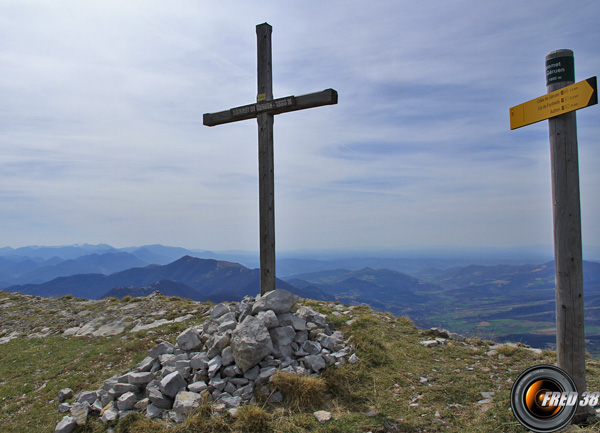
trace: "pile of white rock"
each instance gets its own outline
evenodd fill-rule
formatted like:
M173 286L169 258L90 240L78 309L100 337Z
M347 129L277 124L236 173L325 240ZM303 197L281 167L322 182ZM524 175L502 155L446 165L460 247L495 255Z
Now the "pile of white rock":
M224 409L234 409L243 404L255 402L257 391L274 403L283 401L283 396L269 387L270 378L278 371L301 375L314 375L320 373L329 365L341 366L347 363L357 363L358 359L339 331L335 331L332 323L328 323L325 316L306 306L297 307L298 297L290 292L278 289L256 298L246 297L239 303L224 303L216 305L210 312L210 319L198 326L187 329L178 336L175 345L165 341L149 350L146 358L130 372L107 379L99 390L78 393L73 404L65 403L72 396L69 389L61 390L59 397L61 412L71 412L57 425L56 432L68 433L77 425L84 425L90 412L98 414L103 422L115 420L132 411L144 412L148 418L167 418L180 423L206 399Z

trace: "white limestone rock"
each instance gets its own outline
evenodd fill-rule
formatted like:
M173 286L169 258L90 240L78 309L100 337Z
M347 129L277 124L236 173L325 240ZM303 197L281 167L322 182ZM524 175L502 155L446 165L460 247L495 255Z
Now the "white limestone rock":
M317 373L325 369L327 364L326 364L325 360L322 355L318 354L314 355L310 355L305 357L304 360L307 366L315 372Z
M242 402L242 397L238 396L224 396L226 397L221 397L220 400L227 408L236 408L240 406Z
M283 290L276 290L256 299L248 297L238 304L223 303L216 306L211 310L211 319L178 335L177 346L165 341L150 349L147 356L133 371L116 375L106 381L100 390L77 394L75 404L100 414L104 423L124 416L131 410L143 411L148 418L168 418L180 422L202 402L201 393L208 392L217 411L236 408L242 404L255 401L255 392L268 392L271 404L280 401L280 395L273 394L268 383L275 373L281 370L292 374L305 375L319 373L332 363L338 366L359 361L351 346L345 346L343 335L327 325L325 316L308 307L296 308L297 296ZM73 396L66 389L59 398L64 400ZM94 330L102 325L94 322Z
M190 392L198 393L200 394L206 390L208 389L208 385L203 381L199 381L192 383L187 387Z
M115 421L118 417L118 413L119 413L115 402L113 402L106 408L102 412L100 420L104 423L110 422L111 421Z
M78 393L75 398L76 402L81 403L86 403L91 406L98 397L97 392L95 391L85 391Z
M317 411L313 414L317 420L321 423L325 423L331 420L332 416L331 412L330 412L322 410L321 411Z
M210 314L210 318L214 320L229 312L230 311L228 306L227 305L223 303L224 304L219 304L215 306L212 310Z
M128 377L128 381L130 384L139 385L147 384L148 383L154 379L154 374L149 372L132 372L127 375Z
M68 403L64 403L64 402L59 405L58 409L60 413L65 413L70 411L71 405Z
M202 396L198 393L187 391L180 391L176 396L173 406L173 410L178 413L187 415L199 407L202 400Z
M210 360L211 359L207 356L206 352L202 352L195 354L190 361L190 367L194 370L203 370L208 369L208 364Z
M162 409L158 407L153 404L150 404L146 409L146 417L152 419L162 416L164 409Z
M273 352L273 344L269 333L265 325L258 319L252 316L248 316L237 326L232 335L231 344L234 359L237 366L244 372L255 366L261 359Z
M148 356L143 360L136 366L136 370L139 372L150 372L157 362L155 358L150 356Z
M177 338L177 346L182 350L187 351L191 351L202 346L202 342L200 338L200 334L198 330L194 328L189 328L181 333Z
M148 356L153 358L157 358L161 355L166 354L171 354L175 351L175 346L167 341L164 341L159 344L153 348L148 351L147 354Z
M131 392L127 392L117 399L117 408L121 411L127 411L133 409L137 401L136 395L135 394Z
M270 337L274 346L287 346L291 344L294 340L296 332L292 326L281 326L269 330Z
M224 333L227 331L235 329L238 323L236 320L229 320L221 323L218 328L218 332L220 333Z
M231 347L232 346L228 346L223 349L223 350L221 354L222 360L222 364L225 368L226 367L234 363L233 350Z
M165 395L157 389L150 389L148 395L149 401L150 399L151 404L158 408L163 409L172 409L173 399Z
M273 310L267 310L265 311L260 311L256 316L256 318L260 320L265 326L268 329L274 328L280 325L277 316Z
M306 331L306 320L302 318L295 314L289 313L278 314L277 318L279 322L279 326L291 326L297 331Z
M326 316L315 311L311 307L303 306L298 309L296 314L300 317L304 319L308 322L312 322L318 328L324 328L326 325ZM308 330L308 323L307 328Z
M74 403L70 409L71 414L76 424L80 426L85 425L88 416L89 410L89 405L86 403Z
M169 374L163 378L160 382L159 389L161 393L169 397L175 397L180 390L187 387L187 383L179 373L176 371Z
M61 403L73 397L73 390L69 388L64 388L59 391L58 396L58 402Z
M58 424L55 429L55 433L70 433L74 430L77 425L77 424L73 418L73 417L66 416L62 418L62 419Z
M221 353L223 349L229 345L231 341L231 330L223 334L219 333L214 334L210 337L206 344L207 351L207 355L209 358L213 358Z
M288 313L297 302L299 298L291 292L279 289L276 289L268 292L257 299L252 308L252 314L256 314L260 311L272 310L276 314Z
M214 358L209 361L208 366L208 373L209 377L211 377L215 375L217 371L221 368L223 364L222 362L222 358L220 355L216 355Z

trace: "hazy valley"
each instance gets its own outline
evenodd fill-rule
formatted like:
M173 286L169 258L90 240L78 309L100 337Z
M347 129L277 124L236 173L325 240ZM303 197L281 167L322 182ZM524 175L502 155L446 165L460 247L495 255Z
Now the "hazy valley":
M467 258L414 258L338 257L316 258L287 256L278 261L278 287L292 291L302 297L326 301L339 301L349 305L367 304L378 310L391 312L397 316L407 315L420 327L442 326L459 333L505 341L523 342L535 347L550 348L554 345L554 272L552 260L528 265L526 259L515 259L509 264L494 264L494 259L480 259L478 264L470 264ZM239 260L251 265L257 257L241 252L223 254L154 245L135 248L116 249L106 245L81 245L64 247L27 247L18 249L0 248L0 290L54 298L69 295L91 299L99 299L104 297L145 296L157 290L166 295L211 302L238 301L246 295L255 295L259 290L259 271L226 259ZM587 350L595 354L600 353L600 263L584 262Z

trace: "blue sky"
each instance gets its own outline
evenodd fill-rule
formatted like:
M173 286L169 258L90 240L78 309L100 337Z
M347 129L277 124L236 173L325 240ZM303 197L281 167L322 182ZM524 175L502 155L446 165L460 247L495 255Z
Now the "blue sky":
M210 128L202 126L202 114L253 102L256 96L256 23L272 24L274 97L336 88L339 104L275 116L276 248L281 251L310 248L384 248L452 246L514 247L552 243L552 211L547 121L510 132L508 108L545 93L544 55L560 47L574 50L577 81L600 73L600 3L596 1L532 1L318 1L286 2L264 1L56 1L0 0L0 222L3 245L95 243L105 242L118 247L156 243L202 249L258 249L257 125L254 119ZM595 106L577 112L584 245L600 246L600 110Z

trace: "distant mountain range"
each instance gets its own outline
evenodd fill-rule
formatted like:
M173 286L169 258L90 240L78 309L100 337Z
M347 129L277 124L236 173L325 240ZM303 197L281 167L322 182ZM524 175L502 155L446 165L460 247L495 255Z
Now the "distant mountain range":
M98 273L80 274L56 278L41 284L14 285L3 289L10 292L18 292L31 295L49 297L57 297L68 295L90 299L97 299L108 296L134 296L139 293L149 293L162 287L169 295L190 298L196 300L217 302L241 300L245 295L255 295L260 292L260 271L256 269L251 270L239 264L211 259L201 259L189 256L185 256L167 265L150 265L143 267L136 267L106 275ZM297 289L282 280L277 280L277 288L294 291L300 296L321 299L332 299L317 289Z
M368 304L379 310L389 311L397 315L408 315L414 318L419 314L420 306L434 302L433 294L443 291L443 288L400 272L387 269L375 269L367 267L357 271L342 269L331 270L291 276L284 279L290 284L296 287L316 289L333 296L340 302L351 304L363 303Z
M532 265L501 265L489 266L473 265L446 270L434 269L420 270L414 277L394 271L368 268L358 271L340 269L296 275L286 278L287 282L298 287L314 287L333 295L339 300L346 303L366 303L377 309L389 311L397 315L407 315L421 327L442 326L463 334L491 338L501 341L520 341L538 347L552 347L555 341L555 287L554 262ZM600 263L584 261L585 318L588 352L600 354Z
M324 260L288 257L278 262L289 272L286 277L277 280L277 286L307 298L336 301L349 304L368 304L377 309L408 316L420 327L443 326L456 332L500 340L521 341L539 347L551 345L555 339L554 262L535 264L472 265L449 267L452 263L462 263L462 259L380 259L336 258ZM260 272L233 261L210 258L221 254L155 245L117 249L104 245L83 245L62 247L48 247L0 248L0 289L47 297L70 295L92 299L104 297L144 296L158 290L165 295L215 302L240 300L244 295L256 295L260 290ZM590 353L600 353L600 263L585 261L584 266L586 331ZM255 260L246 254L234 251L233 256ZM377 264L393 266L397 269L387 269ZM397 270L410 269L409 273ZM302 270L292 275L292 270ZM343 266L326 268L338 264Z
M62 261L56 257L45 260L41 259L37 260L30 259L18 260L0 257L0 281L10 284L42 283L58 277L80 274L93 273L109 274L134 267L148 266L148 263L131 254L122 252L109 252L101 254L96 253Z
M253 294L260 285L255 284L258 280L258 272L250 270L238 264L194 258L190 256L185 256L167 265L149 265L142 267L135 267L106 275L98 273L80 274L56 278L41 284L30 284L7 287L6 291L15 291L31 295L46 296L61 296L69 294L79 297L91 299L99 299L111 290L119 288L122 293L125 287L129 288L133 292L138 288L150 286L160 281L172 281L181 283L193 290L193 299L205 299L210 294L224 293L224 297L231 295L233 291L242 292L252 289Z
M18 248L4 247L0 249L0 289L14 285L37 284L49 281L54 278L81 274L94 273L109 274L135 267L143 267L151 264L166 265L187 255L201 258L243 263L251 267L258 267L258 255L245 252L218 253L204 250L189 250L184 248L164 246L159 244L147 245L139 247L115 248L106 244L91 245L87 244L64 246L29 246Z
M93 254L120 253L128 253L147 263L158 264L166 264L171 262L186 255L199 254L214 254L208 251L188 250L184 248L164 246L159 244L138 247L116 248L106 244L90 245L92 244L78 244L80 245L58 246L27 246L14 249L10 247L0 248L0 257L8 259L20 259L27 258L34 261L57 260L61 261L80 258L80 257Z

